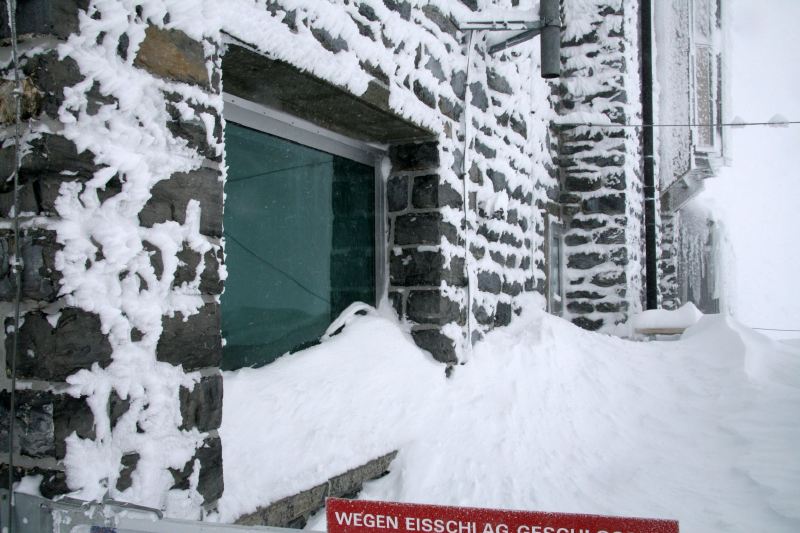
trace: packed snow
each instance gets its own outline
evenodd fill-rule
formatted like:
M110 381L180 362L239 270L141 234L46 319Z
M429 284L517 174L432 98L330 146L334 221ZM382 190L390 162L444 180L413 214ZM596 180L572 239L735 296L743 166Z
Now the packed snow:
M264 505L310 487L393 450L400 450L387 476L365 485L361 499L679 519L681 532L800 531L800 345L773 341L722 315L704 316L676 342L635 342L579 329L564 320L542 313L533 303L514 325L492 332L476 346L472 360L446 377L444 367L414 345L400 323L377 314L351 319L342 332L316 347L282 358L267 367L226 373L222 433L225 487L217 519L227 522ZM308 527L324 530L324 518L320 514Z
M692 302L688 302L676 310L654 309L646 310L632 317L631 322L634 328L638 330L653 329L674 329L687 328L697 323L701 317L703 315Z

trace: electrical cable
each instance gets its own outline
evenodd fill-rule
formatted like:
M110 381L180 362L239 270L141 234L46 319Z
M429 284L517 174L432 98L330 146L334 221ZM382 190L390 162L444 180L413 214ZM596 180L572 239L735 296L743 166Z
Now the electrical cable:
M792 125L800 124L800 121L781 121L777 122L761 122L739 123L712 123L708 124L694 123L690 123L682 124L678 123L672 124L603 124L587 122L585 123L556 123L557 126L570 127L579 127L608 128L612 129L619 128L669 128L692 127L730 127L735 128L753 126L761 126L782 127Z
M773 331L784 332L800 332L800 329L790 329L770 328L756 327L748 326L750 329L759 330Z
M13 264L15 285L13 345L10 364L11 376L11 385L9 397L8 472L8 485L9 495L7 521L8 525L7 532L14 533L13 513L15 504L13 489L14 475L14 430L16 418L16 367L19 343L20 308L21 294L22 262L20 250L19 197L19 172L21 165L21 99L22 95L17 40L16 15L16 0L7 0L6 4L9 28L11 36L12 56L14 75L15 125L14 134L15 164L13 178L13 218L14 252Z

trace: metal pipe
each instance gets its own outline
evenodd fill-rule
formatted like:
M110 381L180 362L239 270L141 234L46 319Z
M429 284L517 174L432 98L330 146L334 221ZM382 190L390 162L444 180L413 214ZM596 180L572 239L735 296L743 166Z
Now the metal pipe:
M559 0L541 0L540 7L540 16L541 20L544 25L541 31L541 77L548 79L558 78L560 75L560 41L561 37Z
M656 309L658 304L657 245L656 198L654 148L654 128L644 128L642 132L642 142L644 185L645 257L645 271L646 309ZM653 96L652 17L651 0L642 0L640 6L641 56L641 96L643 111L643 124L653 124Z

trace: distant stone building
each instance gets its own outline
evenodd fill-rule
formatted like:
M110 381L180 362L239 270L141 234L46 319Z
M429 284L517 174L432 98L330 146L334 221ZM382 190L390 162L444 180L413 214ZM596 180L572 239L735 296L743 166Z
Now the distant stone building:
M639 0L562 0L562 78L550 81L539 78L537 40L490 55L494 34L459 30L459 22L494 8L532 10L531 0L265 0L144 0L130 4L97 0L32 0L18 4L17 26L23 93L19 204L15 211L11 181L0 189L3 263L0 267L0 289L6 321L6 367L10 372L14 340L13 218L22 224L21 324L18 340L14 463L20 474L43 474L41 490L47 497L75 490L83 498L120 497L167 510L189 503L212 510L223 489L219 429L223 396L221 370L261 365L316 342L334 319L354 301L390 306L410 325L415 342L447 366L467 361L471 345L493 328L510 324L528 297L539 294L550 310L589 330L609 330L644 307L645 222L642 143L642 97ZM660 3L654 16L670 23L657 28L659 96L656 120L711 124L720 117L719 4L702 0ZM704 293L680 261L682 243L699 238L681 209L700 181L714 172L722 156L721 130L695 126L659 134L658 176L660 296L667 307ZM3 17L0 175L11 176L15 168L13 76L7 20ZM3 404L3 449L8 449L9 380L4 380Z

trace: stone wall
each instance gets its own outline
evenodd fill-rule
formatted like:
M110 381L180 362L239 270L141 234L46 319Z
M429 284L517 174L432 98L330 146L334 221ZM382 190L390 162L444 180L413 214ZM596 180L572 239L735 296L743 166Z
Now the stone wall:
M222 492L220 426L222 394L218 297L222 290L222 133L219 73L214 67L214 49L204 37L165 27L170 16L141 9L130 13L88 1L55 0L21 3L20 30L21 76L25 87L20 192L21 249L24 263L18 352L14 455L15 476L42 475L41 492L48 497L74 490L80 498L122 497L179 514L186 502L212 507ZM13 188L7 180L0 191L0 255L0 296L5 319L4 368L10 370L14 339L13 321L14 277L9 265L13 254ZM11 114L2 113L5 140L0 151L0 176L12 176L15 160ZM13 64L1 64L2 109L12 108ZM9 383L4 374L0 408L4 451L8 449ZM3 58L10 57L4 20ZM30 8L43 16L25 18Z
M566 30L562 40L562 85L557 107L560 115L559 146L562 192L561 197L562 211L567 227L565 234L566 258L565 316L581 327L592 330L607 329L621 322L641 308L642 290L641 259L643 255L642 222L642 193L639 139L635 129L616 127L641 120L638 83L637 28L638 4L629 0L580 2L565 0L563 10Z
M387 182L389 296L401 318L411 323L414 339L438 359L451 365L466 360L471 343L493 327L508 324L521 307L520 296L543 289L543 211L553 168L548 131L551 86L538 79L535 42L490 57L485 34L460 33L455 22L478 8L476 1L419 3L399 0L280 2L177 0L141 0L132 11L120 3L95 0L36 0L24 5L42 12L19 26L24 98L24 128L21 188L23 321L19 331L18 378L15 455L18 474L42 474L45 495L74 491L81 498L119 497L190 518L212 507L222 491L220 426L222 394L219 298L225 279L222 233L224 162L222 102L224 39L232 38L263 55L343 89L371 105L374 91L385 94L392 112L432 133L426 142L391 141ZM15 332L8 319L15 290L10 258L13 248L11 191L7 182L0 190L0 290L6 327L6 367ZM12 64L0 64L0 112L6 139L0 151L0 176L12 175L15 149L9 140ZM497 7L531 8L533 2L497 0ZM5 392L0 410L8 411L9 395Z

